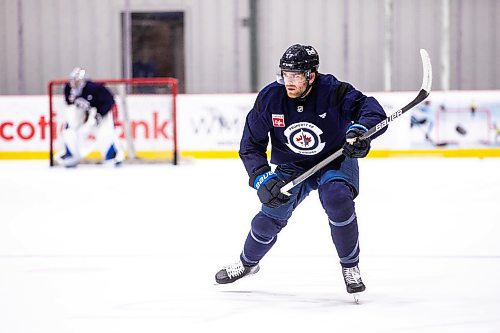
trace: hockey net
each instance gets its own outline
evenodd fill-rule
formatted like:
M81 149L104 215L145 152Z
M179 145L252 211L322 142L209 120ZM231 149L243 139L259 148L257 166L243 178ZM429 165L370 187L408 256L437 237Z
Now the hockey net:
M114 79L92 80L103 84L113 93L115 100L115 107L112 111L116 129L126 156L125 163L168 163L177 164L179 156L177 139L176 105L178 81L173 78L135 78L131 79ZM64 144L60 135L64 125L63 113L67 107L64 97L64 87L68 80L55 80L48 83L49 112L50 132L50 165L55 166L54 156L64 148ZM102 159L99 152L93 152L81 162L95 163Z
M484 108L471 109L469 108L440 108L435 115L435 125L436 141L463 146L487 146L491 144L492 140L492 130L491 115L489 110Z

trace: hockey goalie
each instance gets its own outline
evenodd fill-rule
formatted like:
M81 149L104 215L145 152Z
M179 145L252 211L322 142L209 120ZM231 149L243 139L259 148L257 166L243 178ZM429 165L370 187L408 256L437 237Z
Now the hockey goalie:
M119 166L124 161L124 153L118 138L113 115L115 104L113 95L104 85L86 79L84 68L76 67L70 74L70 79L64 88L64 93L67 107L63 115L64 123L63 129L61 134L64 148L55 158L58 164L68 167L75 167L94 150L99 150L105 165Z

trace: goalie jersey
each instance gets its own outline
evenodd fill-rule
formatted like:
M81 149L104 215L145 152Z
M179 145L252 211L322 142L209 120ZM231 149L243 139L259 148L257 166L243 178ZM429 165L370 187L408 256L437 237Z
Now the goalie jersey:
M97 111L100 115L104 117L112 108L115 103L114 98L110 91L102 84L87 80L81 91L77 91L77 89L72 89L69 84L66 84L64 90L65 98L67 105L74 104L86 104L88 108L95 107Z
M260 91L253 107L247 116L241 141L239 153L248 174L252 175L254 171L268 164L266 152L270 137L271 145L271 163L278 165L285 165L302 172L312 167L342 147L346 140L346 131L352 123L360 124L369 129L386 118L384 110L375 98L366 96L349 84L338 80L331 74L319 74L313 85L311 92L303 99L293 99L288 97L284 85L277 82L271 83ZM370 138L372 139L382 134L388 128L384 128ZM340 166L343 156L332 163L335 169L335 163Z

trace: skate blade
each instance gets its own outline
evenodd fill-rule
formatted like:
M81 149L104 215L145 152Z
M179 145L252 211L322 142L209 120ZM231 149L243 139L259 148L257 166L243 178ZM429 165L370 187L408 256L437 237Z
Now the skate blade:
M360 304L359 295L359 293L353 293L352 295L354 299L355 304Z

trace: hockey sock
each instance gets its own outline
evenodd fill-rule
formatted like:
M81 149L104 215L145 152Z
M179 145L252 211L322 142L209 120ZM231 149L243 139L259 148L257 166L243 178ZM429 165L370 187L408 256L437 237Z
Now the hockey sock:
M247 236L242 253L240 257L245 266L249 266L256 265L274 245L277 239L277 235L282 228L286 226L287 221L274 219L261 212L259 212L252 221L250 231Z
M352 191L347 183L339 181L330 182L320 186L319 191L321 202L328 216L332 239L343 267L352 267L358 264L359 258L358 228Z

